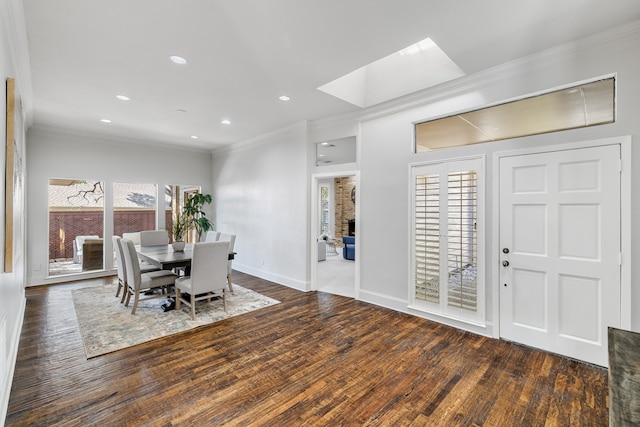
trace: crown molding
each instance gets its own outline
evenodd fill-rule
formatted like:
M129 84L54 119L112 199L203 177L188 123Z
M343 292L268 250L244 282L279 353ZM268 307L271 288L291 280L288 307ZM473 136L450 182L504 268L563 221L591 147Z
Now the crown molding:
M308 139L308 126L309 122L305 120L306 121L300 121L292 124L252 138L218 148L212 149L211 152L214 157L242 151L277 142L283 137L298 130L304 132L305 136L303 143L305 143Z
M316 130L349 123L368 121L448 99L491 86L502 80L529 73L533 70L543 68L552 63L570 56L579 55L585 51L596 49L608 51L615 51L640 45L640 19L630 23L595 34L585 38L566 43L502 64L417 92L368 108L345 114L332 116L316 120L310 122L310 128Z
M157 150L168 152L192 153L198 155L206 154L211 156L211 150L204 148L199 148L191 146L181 146L155 141L148 140L132 139L118 136L101 134L82 130L78 130L44 125L34 125L29 128L27 136L27 142L33 135L42 138L54 137L62 139L68 139L79 140L89 144L96 144L115 145L124 147L128 147L132 144L139 146L145 146Z

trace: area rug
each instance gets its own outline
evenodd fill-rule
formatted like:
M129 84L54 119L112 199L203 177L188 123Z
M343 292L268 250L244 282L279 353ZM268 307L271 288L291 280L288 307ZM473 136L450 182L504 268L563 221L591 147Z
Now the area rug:
M280 303L278 301L234 284L234 293L227 293L227 311L225 313L221 299L210 302L202 301L196 304L196 320L191 320L190 309L184 304L181 310L162 311L162 304L166 303L166 298L157 298L139 302L135 315L131 315L132 301L127 308L115 297L116 285L93 286L72 291L72 296L87 359L153 340L159 338Z

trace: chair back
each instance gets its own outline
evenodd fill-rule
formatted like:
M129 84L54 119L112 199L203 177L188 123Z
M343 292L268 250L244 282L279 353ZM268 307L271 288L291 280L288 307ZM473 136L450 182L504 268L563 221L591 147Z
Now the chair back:
M80 235L75 237L77 249L81 251L85 240L98 239L99 239L99 235Z
M212 230L207 232L205 236L205 242L210 242L217 241L219 240L220 232Z
M121 241L122 238L118 236L112 236L113 247L116 254L117 269L119 281L123 284L127 282L126 272L126 268Z
M220 237L219 235L218 241L224 241L229 242L229 251L227 252L233 252L236 238L236 235L234 234L220 233Z
M193 251L190 276L191 280L192 290L195 295L220 289L224 289L227 283L227 265L229 250L229 242L217 241L219 242L202 242L193 244Z
M168 245L168 230L148 230L146 231L140 231L140 246L153 246Z
M128 239L121 239L120 241L124 258L126 275L128 285L137 290L140 290L141 278L141 274L140 267L134 243Z
M132 232L128 233L124 233L122 234L122 238L128 239L133 241L134 243L134 245L140 245L140 232Z

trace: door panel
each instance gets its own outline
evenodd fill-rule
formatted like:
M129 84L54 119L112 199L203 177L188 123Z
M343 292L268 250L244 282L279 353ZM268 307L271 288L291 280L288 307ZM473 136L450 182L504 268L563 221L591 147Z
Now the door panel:
M607 326L620 326L620 146L606 146L500 158L500 244L509 251L501 253L500 288L500 332L504 338L600 365L607 366Z

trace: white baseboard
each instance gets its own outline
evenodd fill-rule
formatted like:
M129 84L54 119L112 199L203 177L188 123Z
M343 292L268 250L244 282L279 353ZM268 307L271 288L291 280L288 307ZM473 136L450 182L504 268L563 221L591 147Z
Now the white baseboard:
M266 280L301 291L306 292L309 290L309 283L281 275L274 274L270 272L234 262L233 265L233 270L234 270Z
M403 299L391 297L378 293L360 290L358 297L359 300L383 307L415 316L477 334L489 337L493 337L493 322L486 322L482 325L470 323L452 318L414 309L410 307L408 301Z
M20 338L24 320L24 316L26 308L26 298L23 298L19 313L19 317L15 329L11 333L11 338L9 342L9 349L6 360L0 361L4 364L0 368L0 374L2 377L0 392L0 425L5 425L5 423L12 384L13 377L15 369ZM2 322L6 325L7 319L0 319L0 322Z

